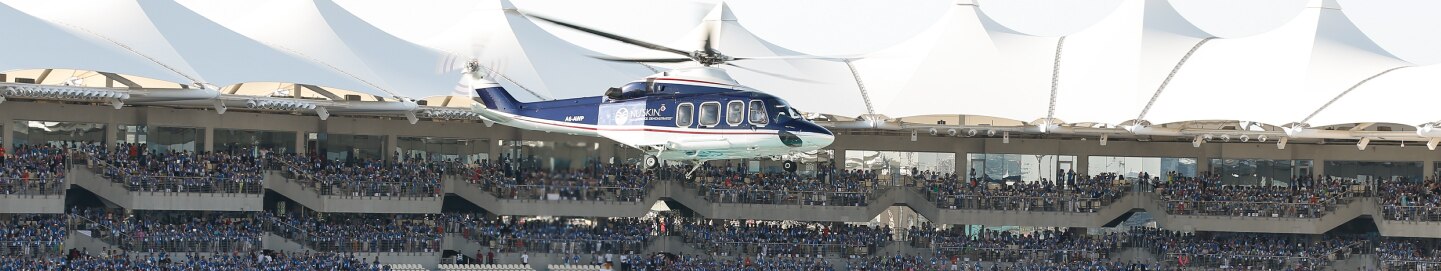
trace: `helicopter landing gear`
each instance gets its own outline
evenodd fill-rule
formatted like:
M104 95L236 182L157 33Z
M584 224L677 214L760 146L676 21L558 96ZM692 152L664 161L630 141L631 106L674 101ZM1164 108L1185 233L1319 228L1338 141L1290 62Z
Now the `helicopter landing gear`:
M694 180L695 174L695 173L700 167L706 163L706 161L700 160L699 160L695 162L695 163L689 171L684 176L686 180Z
M794 161L790 160L783 161L782 168L782 169L788 173L795 173L798 169L798 163Z
M643 166L645 170L649 171L653 171L657 169L661 165L659 160L657 156L646 155L643 161Z

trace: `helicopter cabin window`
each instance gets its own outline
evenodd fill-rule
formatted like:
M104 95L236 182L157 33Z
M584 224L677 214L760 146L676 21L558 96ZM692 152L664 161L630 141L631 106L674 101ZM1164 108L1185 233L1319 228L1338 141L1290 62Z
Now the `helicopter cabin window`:
M751 100L750 105L749 120L752 125L761 126L767 125L769 120L767 112L765 111L764 102L760 100Z
M731 101L727 103L727 123L731 126L738 126L744 123L745 103L742 101Z
M699 116L699 125L705 127L713 127L720 123L720 102L705 102L700 105Z
M677 107L675 123L677 127L688 127L692 125L694 120L694 105L690 103L684 103L677 105Z

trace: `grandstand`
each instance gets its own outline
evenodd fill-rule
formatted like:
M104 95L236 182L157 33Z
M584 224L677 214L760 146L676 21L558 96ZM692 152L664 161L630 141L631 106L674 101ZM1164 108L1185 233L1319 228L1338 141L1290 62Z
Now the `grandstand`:
M482 100L454 82L470 67L526 102L600 95L608 88L681 67L663 63L636 64L597 59L631 54L527 16L531 10L623 31L627 21L600 22L544 1L485 0L424 3L339 0L259 1L244 9L191 0L102 0L72 6L60 1L0 0L0 81L0 270L420 270L487 271L558 270L1441 270L1441 117L1430 111L1441 86L1436 36L1400 37L1395 32L1438 33L1433 16L1406 13L1431 4L1331 0L1230 3L1259 13L1233 14L1210 2L1184 0L1107 0L1038 4L1023 1L939 0L928 8L936 18L914 28L911 36L852 57L817 57L761 37L782 27L740 20L778 3L719 2L691 15L655 14L641 19L682 24L694 33L714 33L726 54L777 60L721 68L746 86L790 100L802 116L834 132L835 142L821 150L767 159L709 161L692 171L688 162L669 161L651 170L642 165L647 153L609 139L500 126L471 108ZM690 12L663 1L615 3L620 10L651 8ZM433 37L401 31L412 19Z

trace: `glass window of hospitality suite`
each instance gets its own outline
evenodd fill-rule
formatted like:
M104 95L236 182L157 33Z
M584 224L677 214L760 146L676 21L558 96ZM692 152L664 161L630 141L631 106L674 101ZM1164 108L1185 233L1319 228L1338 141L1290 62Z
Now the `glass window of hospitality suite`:
M1088 173L1092 175L1103 173L1116 173L1130 179L1137 178L1143 172L1155 178L1162 177L1171 172L1175 172L1181 176L1192 177L1196 176L1197 170L1196 158L1158 157L1127 157L1105 156L1089 156Z
M324 153L326 159L347 162L356 162L368 160L381 160L385 158L385 136L370 135L333 134L315 133L309 133L306 148L317 151L314 153Z
M149 150L159 152L180 151L197 152L202 150L204 146L204 132L203 128L183 127L148 127L144 125L120 125L116 130L116 138L118 143L129 143L146 144Z
M1325 161L1325 175L1335 177L1365 181L1379 180L1384 181L1403 181L1422 180L1423 167L1421 162L1415 161Z
M929 172L943 175L946 174L955 173L955 161L956 157L954 153L890 151L846 150L845 170L870 170L876 172L880 181L891 183L886 185L901 185L910 180L913 173Z
M292 154L296 152L295 148L296 144L296 132L251 130L221 129L213 129L214 150L220 152L228 152L233 153L243 151L254 151L267 150L275 153L288 154Z
M486 139L471 139L428 137L397 137L397 144L402 156L398 158L403 160L458 161L469 163L474 163L489 159L488 154L490 146Z
M977 178L984 181L997 182L1037 182L1053 180L1058 180L1058 169L1062 177L1067 172L1072 171L1076 165L1076 156L1068 155L1028 154L974 154L968 154L968 172L965 173L968 178Z
M58 144L85 142L104 143L106 139L105 132L105 124L95 123L40 121L17 120L12 128L11 144L17 145Z
M1215 176L1219 176L1222 184L1239 185L1266 185L1289 186L1296 177L1312 175L1312 170L1313 160L1283 160L1261 159L1211 159L1210 172Z

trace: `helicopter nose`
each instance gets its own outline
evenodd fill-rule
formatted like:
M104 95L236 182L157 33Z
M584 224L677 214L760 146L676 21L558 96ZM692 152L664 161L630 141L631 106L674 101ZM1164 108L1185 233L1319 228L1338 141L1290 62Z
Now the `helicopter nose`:
M798 148L817 149L825 147L834 142L834 135L828 130L812 123L805 122L801 122L786 126L791 130L783 130L778 133L781 139L782 143L789 147Z

